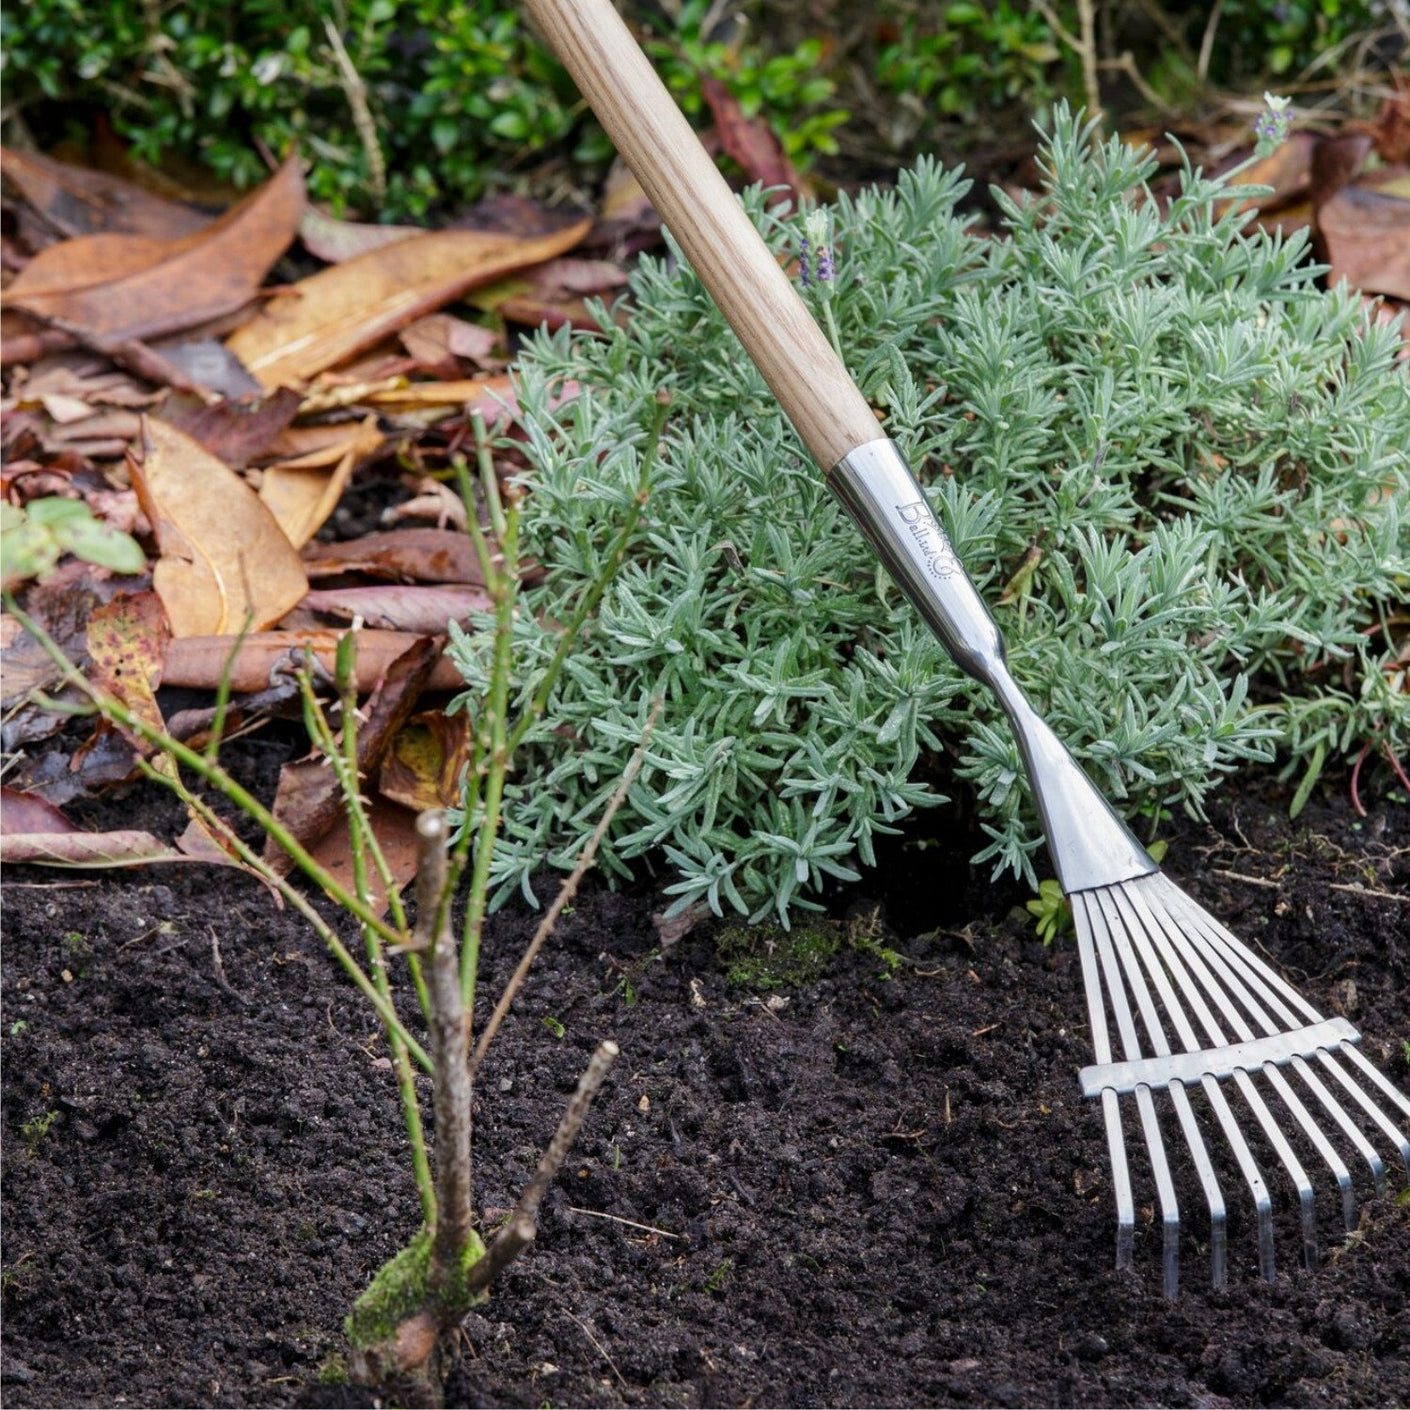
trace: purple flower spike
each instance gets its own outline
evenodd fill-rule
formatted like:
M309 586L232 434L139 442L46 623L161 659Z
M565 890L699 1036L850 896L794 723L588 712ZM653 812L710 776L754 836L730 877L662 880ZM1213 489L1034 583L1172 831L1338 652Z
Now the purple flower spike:
M1269 155L1280 147L1287 139L1291 123L1291 115L1288 111L1290 99L1265 93L1265 108L1255 121L1253 130L1256 141L1255 156L1261 158Z

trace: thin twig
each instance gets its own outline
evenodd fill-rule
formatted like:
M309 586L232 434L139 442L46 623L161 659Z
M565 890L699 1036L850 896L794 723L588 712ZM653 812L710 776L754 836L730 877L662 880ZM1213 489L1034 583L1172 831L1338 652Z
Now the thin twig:
M472 1292L479 1292L535 1238L537 1214L545 1193L567 1157L597 1093L620 1052L618 1044L605 1039L594 1052L565 1111L564 1115L531 1180L522 1193L513 1213L483 1257L470 1272L468 1280Z
M1211 10L1202 38L1196 66L1196 75L1201 85L1206 82L1216 34L1222 14L1224 0L1217 0Z
M574 1206L568 1206L571 1212L578 1214L599 1218L651 1233L675 1241L685 1241L683 1236L661 1228L600 1211Z
M1063 25L1052 6L1045 0L1033 0L1034 5L1058 40L1076 53L1081 62L1088 117L1100 119L1103 113L1098 75L1098 59L1095 32L1095 10L1093 0L1078 0L1080 34L1075 35Z
M1118 71L1124 73L1141 94L1147 103L1166 116L1178 114L1179 109L1164 99L1146 80L1140 71L1130 50L1126 50L1120 56L1110 59L1102 60L1098 66L1102 71Z
M639 773L645 758L645 750L662 704L659 696L654 702L641 739L593 833L585 844L572 871L564 883L557 897L539 924L517 967L507 984L478 1041L469 1066L472 1081L489 1046L521 987L540 949L553 930L564 909L574 898L583 877L595 862L596 853L615 815Z
M626 1381L610 1355L583 1321L572 1313L565 1314L580 1328L593 1346L606 1362L611 1369L621 1385L626 1386Z
M331 17L324 16L324 24L344 92L348 100L355 127L367 158L369 185L375 197L380 200L386 196L386 168L367 94L367 89L345 46L338 28Z
M218 938L215 928L211 927L210 932L213 966L217 983L223 992L243 1006L247 1006L248 1000L241 994L233 988L225 972L220 951Z
M1368 899L1387 901L1410 906L1410 895L1372 889L1353 883L1329 883L1329 889Z
M1269 889L1280 889L1282 884L1280 881L1250 875L1234 871L1215 868L1212 874L1246 884Z

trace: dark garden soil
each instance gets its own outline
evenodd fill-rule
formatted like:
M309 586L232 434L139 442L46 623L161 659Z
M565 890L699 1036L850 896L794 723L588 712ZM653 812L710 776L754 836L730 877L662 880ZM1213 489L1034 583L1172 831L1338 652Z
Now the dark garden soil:
M852 936L810 981L768 992L730 983L708 926L663 949L650 919L656 897L590 888L549 945L482 1072L477 1136L478 1190L487 1222L513 1204L594 1045L611 1035L624 1053L544 1207L539 1239L470 1319L448 1373L447 1403L507 1405L1404 1405L1410 1402L1410 1212L1397 1171L1388 1198L1366 1200L1354 1235L1341 1237L1323 1170L1323 1266L1302 1272L1282 1184L1276 1283L1256 1280L1248 1197L1231 1201L1231 1286L1212 1292L1196 1203L1178 1304L1158 1296L1159 1223L1144 1209L1134 1275L1112 1270L1114 1220L1099 1111L1080 1097L1074 1071L1089 1058L1078 960L1070 939L1045 950L1015 902L958 863L973 837L920 847L915 833L887 870L837 902ZM234 872L177 868L76 882L14 867L6 885L4 998L4 1401L10 1405L363 1405L376 1393L342 1381L340 1321L372 1272L414 1232L416 1206L387 1059L372 1016L299 921ZM1365 821L1330 792L1289 825L1282 794L1242 791L1215 805L1213 828L1175 823L1168 870L1243 936L1265 950L1321 1009L1348 1014L1365 1032L1368 1054L1404 1088L1410 1015L1410 808L1374 803ZM525 909L495 921L482 992L497 994L534 921ZM902 961L889 978L872 948L875 901ZM137 794L125 803L129 826L147 825ZM1148 1174L1136 1163L1141 1203L1153 1200Z

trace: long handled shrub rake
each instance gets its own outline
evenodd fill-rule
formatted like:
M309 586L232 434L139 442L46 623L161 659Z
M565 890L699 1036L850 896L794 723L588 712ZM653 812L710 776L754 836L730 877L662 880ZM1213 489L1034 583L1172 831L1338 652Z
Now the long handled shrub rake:
M1177 1293L1180 1209L1158 1108L1168 1102L1180 1127L1209 1210L1213 1282L1226 1279L1226 1203L1204 1133L1213 1117L1255 1201L1260 1271L1273 1278L1273 1201L1229 1096L1236 1093L1299 1194L1303 1256L1310 1268L1318 1260L1313 1187L1302 1161L1310 1153L1331 1170L1340 1189L1345 1225L1355 1224L1353 1181L1341 1149L1368 1165L1378 1195L1386 1185L1385 1167L1366 1130L1396 1146L1410 1175L1409 1102L1354 1046L1361 1036L1345 1018L1326 1019L1161 872L1030 704L1006 668L1003 639L895 443L879 434L877 419L608 0L526 0L531 11L828 478L830 486L911 602L962 668L997 694L1022 752L1058 879L1073 905L1096 1062L1081 1072L1082 1091L1102 1102L1118 1218L1117 1265L1132 1263L1136 1209L1122 1126L1122 1108L1135 1105L1156 1188L1164 1233L1163 1287L1169 1298ZM1112 1055L1113 1023L1124 1057ZM1203 1096L1204 1126L1192 1099Z

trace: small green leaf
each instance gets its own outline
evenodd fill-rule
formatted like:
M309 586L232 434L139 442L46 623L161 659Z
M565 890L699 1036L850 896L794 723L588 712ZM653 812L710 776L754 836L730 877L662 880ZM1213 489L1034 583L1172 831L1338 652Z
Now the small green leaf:
M1318 740L1307 768L1289 806L1289 819L1296 819L1307 803L1323 769L1326 751L1324 741Z

